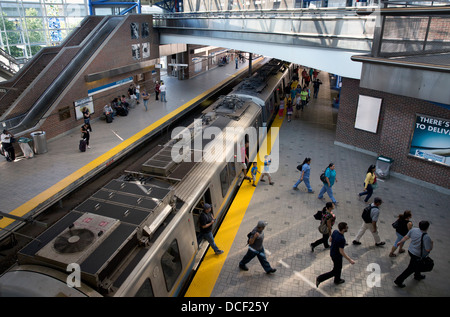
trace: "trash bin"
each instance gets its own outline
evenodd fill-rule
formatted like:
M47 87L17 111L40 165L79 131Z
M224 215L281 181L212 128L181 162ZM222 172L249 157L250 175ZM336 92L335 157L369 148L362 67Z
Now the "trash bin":
M389 172L391 165L392 164L394 160L388 157L383 156L379 156L377 159L376 166L376 170L375 172L378 177L383 178L389 178Z
M20 147L23 153L26 158L32 158L34 157L34 153L29 144L29 143L33 140L28 138L22 137L20 137L18 141Z
M37 154L42 154L47 152L48 150L47 151L46 133L43 131L38 131L30 133L33 140L34 148L34 152Z

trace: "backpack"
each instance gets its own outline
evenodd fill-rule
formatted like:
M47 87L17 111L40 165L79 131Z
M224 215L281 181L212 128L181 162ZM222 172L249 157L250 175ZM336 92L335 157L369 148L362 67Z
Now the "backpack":
M371 204L367 206L363 209L362 217L365 223L372 223L372 219L370 214L371 214L372 205Z
M320 180L324 183L328 182L326 180L326 178L325 173L328 168L329 167L327 167L324 172L320 175Z
M316 212L313 216L316 220L322 220L323 212L324 211L320 210Z
M297 170L302 171L303 164L301 164L297 166Z
M248 233L247 236L248 240L247 238L247 246L249 243L250 238L254 235L253 231L252 231Z

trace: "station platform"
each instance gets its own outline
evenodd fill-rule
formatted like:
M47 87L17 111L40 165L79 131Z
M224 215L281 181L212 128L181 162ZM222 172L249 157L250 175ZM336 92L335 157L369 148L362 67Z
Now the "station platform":
M381 181L372 198L378 196L384 200L378 225L381 238L387 244L383 247L376 247L370 232L366 232L358 247L351 243L362 223L361 213L365 203L356 196L362 189L367 167L377 161L375 157L339 146L334 144L338 109L331 107L331 93L328 74L321 72L318 77L323 81L318 99L312 99L298 119L275 119L274 128L279 127L276 138L270 139L270 144L278 140L280 161L278 171L272 174L274 186L259 181L256 188L244 181L215 238L216 244L226 252L216 256L209 248L187 292L186 297L419 297L448 296L450 292L450 273L447 269L450 263L450 255L446 252L450 247L449 231L450 217L447 212L450 196L394 177ZM79 129L48 141L48 152L30 159L20 158L14 163L0 162L1 181L0 196L0 210L19 216L23 216L84 178L112 160L160 125L193 103L210 90L214 90L229 78L247 70L247 63L236 70L233 62L188 80L181 81L169 76L162 78L168 86L167 103L151 100L147 113L142 104L131 110L127 117L119 117L110 124L100 120L92 122L91 147L85 154L78 151ZM332 264L328 251L320 245L311 253L310 243L322 237L317 229L319 222L312 217L330 199L318 200L317 195L321 187L319 176L330 162L335 162L338 182L333 186L334 197L340 202L334 211L337 216L335 228L340 221L348 222L346 253L357 262L351 266L345 259L342 277L347 282L337 286L330 279L316 288L315 280L318 275L331 270ZM412 210L414 226L424 219L431 221L429 233L435 244L431 256L435 261L435 268L420 282L410 278L405 281L406 288L399 289L392 282L407 266L410 260L407 252L391 259L388 255L396 236L391 224L406 209ZM248 265L249 271L241 271L238 264L247 251L247 233L253 229L259 220L267 221L264 245L270 264L278 270L273 274L266 274L255 257ZM292 187L300 175L296 168L306 157L311 157L311 184L316 194L308 194L303 182L295 192ZM8 219L0 219L0 228L6 227ZM374 276L379 273L380 281Z
M124 117L116 117L113 122L109 124L99 119L90 120L93 131L90 135L90 148L85 152L80 152L78 148L83 120L79 120L79 127L47 141L48 152L37 155L30 159L18 156L13 164L4 160L0 160L1 185L0 190L0 211L19 217L27 217L35 213L39 209L51 206L66 194L107 166L135 147L150 134L158 132L163 125L177 117L178 114L191 108L200 100L240 74L248 71L248 61L244 61L237 70L234 63L227 64L196 76L188 80L179 80L175 77L166 75L160 77L167 85L166 102L156 101L153 93L148 104L148 111L145 111L142 101ZM0 230L0 237L8 234L8 230L13 230L18 222L5 217L0 222L0 227L7 230ZM256 59L252 63L258 63L263 59ZM124 95L128 86L124 86Z
M370 232L366 231L361 240L362 245L352 245L353 241L363 221L361 215L366 204L357 194L362 191L366 172L369 166L376 163L376 157L335 145L334 141L338 109L331 107L331 93L328 74L322 72L319 76L323 83L317 99L312 99L299 118L288 122L286 118L276 119L272 128L279 127L278 137L280 158L278 171L272 174L273 186L259 180L255 189L248 181L243 182L215 238L215 244L225 252L218 256L209 248L186 293L185 298L203 297L262 298L279 297L440 297L450 295L449 249L450 245L448 226L450 222L448 211L450 196L394 177L378 181L379 185L369 202L373 202L374 197L382 197L381 214L378 223L378 232L385 245L377 248ZM343 250L356 262L353 266L344 258L342 276L346 283L335 286L333 279L323 282L317 289L315 282L318 275L331 271L333 265L328 250L319 244L312 253L310 244L322 237L318 230L319 222L312 217L315 212L322 209L330 199L326 193L323 200L318 199L318 194L322 186L319 177L331 161L335 163L338 180L333 187L333 193L338 203L334 211L337 216L333 231L339 222L347 222L349 229L345 236L348 245ZM435 245L430 255L435 261L434 271L425 274L426 280L415 281L412 276L405 281L406 287L400 290L392 281L408 266L410 258L407 252L389 258L389 253L396 238L395 230L391 225L404 210L412 210L412 223L417 227L421 220L428 220L431 224L428 232ZM241 270L238 265L247 251L247 235L257 224L260 219L266 222L264 245L268 261L278 271L267 275L256 257L247 265L248 271ZM309 194L304 184L300 184L296 192L292 187L301 175L295 167L302 163L305 157L311 157L311 185L315 193ZM259 170L262 170L262 163L258 162ZM409 245L409 240L405 245L405 251Z

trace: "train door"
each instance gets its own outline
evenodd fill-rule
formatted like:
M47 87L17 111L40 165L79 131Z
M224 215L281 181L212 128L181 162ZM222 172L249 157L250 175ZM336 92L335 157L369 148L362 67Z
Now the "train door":
M192 212L193 216L197 239L198 243L200 243L200 233L199 218L200 214L203 210L205 203L212 204L212 200L210 188L208 188L205 192L200 198L196 204ZM214 212L214 210L211 211Z

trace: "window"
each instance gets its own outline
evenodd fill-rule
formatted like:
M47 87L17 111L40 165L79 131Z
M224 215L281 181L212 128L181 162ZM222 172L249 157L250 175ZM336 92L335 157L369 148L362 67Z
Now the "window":
M228 167L227 165L226 165L220 174L220 180L222 192L222 197L225 197L229 187Z
M229 172L230 182L235 178L236 174L236 170L235 163L233 162L229 162L228 164L228 168Z
M147 278L142 285L136 294L135 297L154 297L154 294L152 289L151 282L149 278Z
M178 244L176 240L174 240L166 251L163 255L161 259L161 263L162 269L166 283L167 291L171 290L175 283L182 270L182 265L179 251Z

